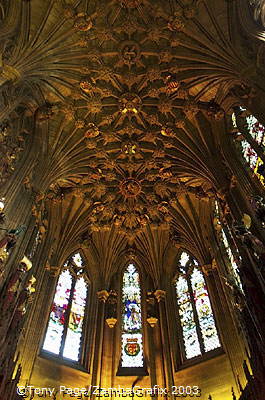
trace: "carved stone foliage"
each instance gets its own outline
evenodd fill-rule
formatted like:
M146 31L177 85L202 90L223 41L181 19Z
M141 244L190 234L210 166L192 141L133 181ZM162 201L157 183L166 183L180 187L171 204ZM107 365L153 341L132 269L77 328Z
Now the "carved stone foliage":
M16 130L17 127L8 120L7 120L0 124L0 153L1 157L0 162L0 183L3 184L13 172L15 168L16 161L19 159L20 155L23 150L24 146L24 135Z

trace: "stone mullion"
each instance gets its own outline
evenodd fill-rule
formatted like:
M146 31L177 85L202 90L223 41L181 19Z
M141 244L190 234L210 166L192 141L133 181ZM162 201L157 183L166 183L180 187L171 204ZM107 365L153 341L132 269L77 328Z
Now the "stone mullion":
M76 285L76 280L75 276L71 275L72 277L72 282L70 291L70 295L68 301L67 309L65 310L64 319L63 333L62 334L59 352L59 357L63 357L63 355L66 339L69 323L70 316L71 312L72 305L74 293L75 283Z
M200 324L199 317L196 306L195 301L193 294L193 290L191 282L190 276L188 276L185 278L187 283L190 297L190 303L192 307L194 320L196 328L197 336L198 337L201 354L203 354L206 352L205 349L204 340L202 334L201 326Z

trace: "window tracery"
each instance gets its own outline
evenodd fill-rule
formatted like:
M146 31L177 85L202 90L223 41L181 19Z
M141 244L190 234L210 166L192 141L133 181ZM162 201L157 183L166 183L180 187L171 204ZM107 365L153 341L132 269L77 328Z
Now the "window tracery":
M201 271L199 270L197 261L192 257L183 251L180 258L179 265L179 275L175 282L176 293L177 297L177 306L182 333L182 339L184 347L184 358L187 360L194 358L221 347L219 338L214 318L211 304L205 280Z
M58 280L49 319L42 350L53 354L61 358L65 358L77 362L80 360L80 353L82 342L83 328L85 312L87 304L88 288L88 280L85 272L81 254L77 253L66 262Z

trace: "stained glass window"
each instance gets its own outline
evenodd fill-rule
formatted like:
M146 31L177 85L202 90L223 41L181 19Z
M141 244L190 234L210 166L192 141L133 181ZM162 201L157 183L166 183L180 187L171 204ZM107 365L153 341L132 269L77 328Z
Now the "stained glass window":
M141 294L139 278L139 274L136 268L133 264L129 264L123 275L122 298L123 307L122 314L122 344L121 363L121 367L137 368L144 366L143 361L143 351L142 328L141 303Z
M216 327L212 309L204 277L201 271L199 270L197 261L185 252L182 252L179 263L179 274L175 284L176 288L177 301L177 305L182 333L184 347L185 359L191 359L218 348L221 346Z
M67 261L60 275L57 285L49 320L44 342L42 349L60 357L69 359L73 361L79 361L80 357L80 352L82 340L83 324L87 300L88 288L88 281L84 270L83 261L81 255L77 253Z
M255 174L263 184L265 184L264 180L265 172L265 167L263 162L260 158L257 153L246 138L238 131L238 139L240 143L242 152L244 157L248 164ZM247 131L250 136L263 151L265 144L265 129L263 125L259 123L259 121L252 115L247 115L245 119ZM232 120L234 128L237 128L237 117L235 113L232 116ZM245 111L241 106L239 112L241 113Z

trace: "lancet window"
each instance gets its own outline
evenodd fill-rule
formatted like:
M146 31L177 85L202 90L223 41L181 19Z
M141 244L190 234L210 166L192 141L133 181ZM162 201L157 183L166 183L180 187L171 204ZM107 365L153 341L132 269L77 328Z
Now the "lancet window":
M88 289L88 281L83 260L80 254L78 252L66 262L58 280L54 298L42 350L51 353L55 356L77 362L80 360L85 313L87 305Z
M183 353L185 360L189 360L221 347L210 300L205 280L203 275L198 266L198 262L192 257L185 252L182 252L179 262L178 277L175 282L177 301L177 307L182 336Z
M133 264L129 264L123 273L122 290L122 315L121 354L121 368L140 368L144 366L143 349L142 319L141 297L140 280L139 273Z

